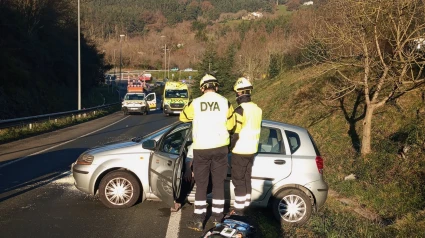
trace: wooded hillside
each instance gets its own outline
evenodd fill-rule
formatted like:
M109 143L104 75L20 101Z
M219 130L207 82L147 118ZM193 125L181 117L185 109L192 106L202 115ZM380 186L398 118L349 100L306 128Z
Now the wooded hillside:
M0 30L1 34L0 41L0 69L1 73L0 88L0 119L15 118L77 109L77 38L76 9L69 0L0 0ZM81 41L82 67L82 93L86 93L93 87L97 86L102 79L104 70L108 70L103 61L103 55L99 54L94 44L82 37Z

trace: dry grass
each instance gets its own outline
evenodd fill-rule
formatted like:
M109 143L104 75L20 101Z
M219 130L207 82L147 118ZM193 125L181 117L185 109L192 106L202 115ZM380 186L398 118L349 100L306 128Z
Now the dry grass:
M284 231L285 236L300 237L414 237L425 233L425 216L422 210L425 208L425 161L425 132L424 115L416 113L425 107L425 102L421 101L420 92L400 98L376 112L373 122L373 152L366 160L358 155L358 145L361 136L362 124L361 117L363 104L358 105L357 112L353 116L355 95L347 96L342 104L337 101L330 102L326 100L326 93L330 90L328 82L329 73L326 66L318 66L282 73L276 80L255 81L253 99L263 110L263 118L299 125L307 128L314 137L325 160L325 177L330 186L344 196L355 199L364 208L376 213L386 222L385 226L367 221L337 200L329 198L324 212L315 216L306 227ZM344 177L351 173L358 175L358 181L344 181ZM399 151L408 145L409 150L402 157ZM355 122L346 119L343 107L347 116L359 119Z

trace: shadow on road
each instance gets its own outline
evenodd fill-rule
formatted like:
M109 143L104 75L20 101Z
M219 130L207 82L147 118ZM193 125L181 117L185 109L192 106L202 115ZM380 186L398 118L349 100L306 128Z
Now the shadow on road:
M89 148L70 148L72 149L67 149L52 151L32 156L25 159L6 166L0 169L0 202L4 201L11 198L27 192L67 175L62 173L70 171L70 166L78 157L82 153Z
M82 137L83 138L89 138L95 136L112 132L114 132L126 130L129 128L133 128L150 124L154 124L160 121L163 121L168 120L166 116L163 119L152 121L140 123L132 126L126 127L122 127L115 129L110 129L102 130L102 132L95 133ZM4 153L1 153L0 156L2 156L19 152L21 152L34 149L34 148L38 148L51 146L56 145L70 140L62 140L52 143L44 144L37 146L23 149L19 150L16 150ZM113 143L124 141L130 139L125 139L118 141L114 141ZM8 162L12 160L10 160L6 161L0 162L0 165ZM158 114L162 112L159 112L155 114ZM143 136L145 135L141 135L139 136ZM138 115L133 115L136 116Z

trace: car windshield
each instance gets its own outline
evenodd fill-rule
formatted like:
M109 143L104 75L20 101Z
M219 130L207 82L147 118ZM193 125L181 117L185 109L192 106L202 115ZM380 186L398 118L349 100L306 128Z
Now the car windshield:
M127 94L124 99L127 100L143 100L145 96L144 94Z
M187 89L183 89L179 90L166 90L165 93L165 97L168 98L188 98L188 93Z

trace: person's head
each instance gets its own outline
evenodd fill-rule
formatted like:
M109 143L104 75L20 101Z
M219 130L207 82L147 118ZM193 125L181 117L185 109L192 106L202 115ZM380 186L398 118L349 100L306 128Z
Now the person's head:
M217 92L219 84L217 79L213 76L209 74L207 74L201 79L200 84L200 89L202 93L208 92L210 91Z
M236 82L233 88L236 94L236 97L239 97L243 95L251 95L253 88L252 84L251 83L248 79L244 77L240 77Z

